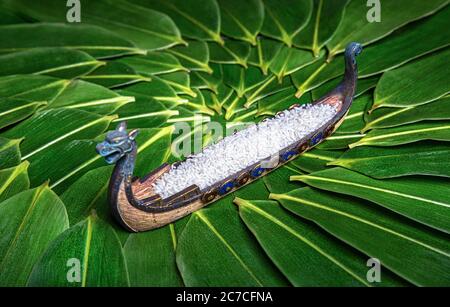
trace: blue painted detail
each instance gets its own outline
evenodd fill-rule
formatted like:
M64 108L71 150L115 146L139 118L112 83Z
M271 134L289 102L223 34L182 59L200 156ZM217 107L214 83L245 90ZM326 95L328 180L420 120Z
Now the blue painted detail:
M226 183L220 187L218 192L220 195L224 195L231 191L234 187L234 183L232 182L228 182Z
M320 132L314 136L310 141L310 146L312 146L316 145L321 141L323 137L323 133L321 132Z
M292 157L296 155L296 152L292 151L288 151L284 153L281 156L281 160L283 161L287 161L292 158Z
M260 167L253 169L250 174L251 176L255 178L261 176L263 174L264 170L264 168Z

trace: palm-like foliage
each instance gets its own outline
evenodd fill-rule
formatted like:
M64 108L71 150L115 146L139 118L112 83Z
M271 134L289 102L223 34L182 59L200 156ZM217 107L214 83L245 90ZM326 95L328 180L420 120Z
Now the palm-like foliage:
M60 1L5 0L0 2L0 263L0 285L130 286L244 286L325 285L385 286L402 285L450 285L450 177L449 70L449 15L448 0L382 0L381 23L368 23L366 0L260 0L242 1L220 0L108 0L82 1L82 25L64 25L67 7ZM175 122L194 124L194 115L202 113L204 122L192 131L201 131L203 146L215 141L214 133L207 131L207 121L230 123L257 121L298 101L308 102L321 96L338 83L343 73L342 50L349 41L360 41L366 48L358 59L360 71L357 98L341 128L323 144L254 184L169 226L145 233L130 234L119 228L109 216L106 195L111 170L94 151L95 143L120 120L127 120L130 128L140 128L137 175L144 175L165 161L174 161L171 151ZM366 261L372 256L382 262L381 283L368 283ZM81 281L73 283L67 282L68 260L74 258L81 260Z

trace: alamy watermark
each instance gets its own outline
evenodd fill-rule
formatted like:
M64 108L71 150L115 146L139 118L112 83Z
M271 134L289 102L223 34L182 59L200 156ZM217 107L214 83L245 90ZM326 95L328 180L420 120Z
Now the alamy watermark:
M66 274L66 278L69 283L80 283L81 281L81 263L79 259L77 258L71 258L67 260L66 265L69 268Z
M377 283L381 282L381 263L379 259L375 258L369 258L366 265L371 268L367 271L366 277L367 281L371 283Z
M366 5L371 8L367 11L366 17L368 22L370 23L377 22L377 23L381 22L381 4L380 0L368 0Z
M67 22L72 23L80 23L81 21L81 4L80 0L67 0L66 5L69 8L67 12L66 17Z
M68 268L66 275L67 281L70 283L80 283L81 279L82 269L80 260L77 258L71 258L67 260L66 265ZM366 274L366 278L369 283L381 283L381 263L379 259L375 258L371 258L367 260L366 266L370 267Z

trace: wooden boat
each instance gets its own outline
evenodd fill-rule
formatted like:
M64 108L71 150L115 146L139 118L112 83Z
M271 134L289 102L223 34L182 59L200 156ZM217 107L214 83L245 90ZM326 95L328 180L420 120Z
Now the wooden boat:
M352 43L347 46L345 53L345 73L343 81L332 91L313 104L327 104L335 106L337 111L334 117L312 133L281 151L278 165L265 169L259 162L207 188L202 190L198 186L193 185L174 195L164 199L153 191L152 185L158 178L171 169L171 165L164 164L143 178L134 179L133 174L137 152L137 146L135 139L137 133L136 129L127 134L125 122L120 123L117 129L108 133L104 142L97 145L97 152L106 159L107 163L116 165L109 183L109 201L113 214L120 224L128 230L134 232L145 231L163 226L179 219L217 200L227 194L254 181L306 151L317 145L334 132L342 122L352 103L357 81L357 69L355 57L361 52L362 48L360 44ZM299 105L293 104L290 109Z

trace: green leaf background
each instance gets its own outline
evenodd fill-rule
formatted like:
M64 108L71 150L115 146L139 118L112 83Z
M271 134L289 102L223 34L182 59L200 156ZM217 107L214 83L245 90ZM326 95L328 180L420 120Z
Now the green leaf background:
M0 286L317 286L450 286L450 163L449 48L450 8L447 0L382 0L381 22L368 23L366 0L255 0L243 1L211 0L108 0L82 1L81 24L67 24L65 1L0 0L0 211ZM338 84L344 72L343 53L346 43L358 41L366 48L357 60L361 71L353 105L340 128L322 144L260 180L207 207L163 228L133 235L125 231L111 218L106 195L112 169L94 152L95 145L122 120L127 120L129 128L140 128L136 175L142 176L163 163L176 161L170 146L180 140L175 123L184 122L195 129L183 138L194 140L194 132L200 132L203 146L217 140L210 122L233 128L241 122L257 122L295 103L305 103L321 97ZM381 263L381 281L373 283L367 280L369 258L377 258ZM69 259L79 259L81 272L79 283L68 280ZM201 113L202 122L194 128L194 119Z

